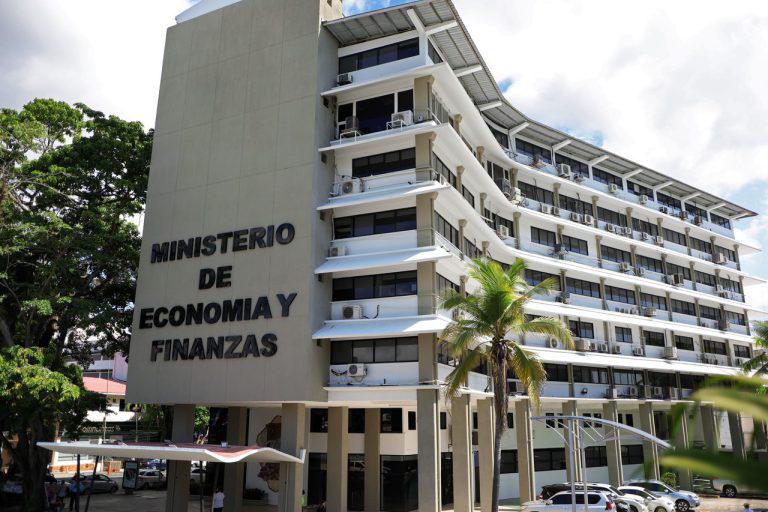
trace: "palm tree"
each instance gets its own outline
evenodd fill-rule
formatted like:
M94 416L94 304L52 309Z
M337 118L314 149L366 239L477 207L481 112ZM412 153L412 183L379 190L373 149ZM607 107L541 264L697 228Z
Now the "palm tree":
M768 321L758 321L753 324L753 332L755 344L755 348L762 349L760 353L756 354L743 365L743 370L748 374L754 374L762 376L768 375Z
M546 372L537 356L524 348L517 342L527 333L538 333L553 336L568 349L574 347L570 331L559 319L546 317L530 318L525 315L524 307L535 296L549 293L555 287L556 281L550 278L534 286L528 285L524 278L526 263L518 258L506 272L497 262L480 259L475 259L468 274L479 284L478 292L467 296L452 290L442 298L442 308L460 312L459 319L443 330L438 342L446 347L450 355L459 362L447 378L447 394L452 397L467 381L468 373L484 362L493 383L495 419L495 433L492 494L492 511L498 512L498 504L502 435L507 426L508 395L507 382L508 370L512 370L522 383L535 406L539 407L539 396L541 388L546 379Z

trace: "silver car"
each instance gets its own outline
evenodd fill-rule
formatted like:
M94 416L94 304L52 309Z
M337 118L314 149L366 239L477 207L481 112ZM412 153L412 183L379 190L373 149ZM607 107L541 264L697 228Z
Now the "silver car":
M644 500L646 505L651 512L675 512L676 507L674 501L670 498L665 496L663 497L656 496L644 489L638 486L622 486L618 488L625 495L633 495Z
M698 495L690 491L676 490L662 482L657 480L644 480L640 481L629 482L628 485L641 487L655 496L662 497L668 497L674 501L676 509L680 512L688 512L691 508L696 508L700 506L700 500Z

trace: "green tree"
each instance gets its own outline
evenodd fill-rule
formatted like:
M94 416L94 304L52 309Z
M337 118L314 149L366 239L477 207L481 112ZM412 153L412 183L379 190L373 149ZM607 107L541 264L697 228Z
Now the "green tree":
M64 378L80 389L83 398L82 379L71 374L66 362L73 359L84 366L90 363L93 349L127 352L141 236L131 219L143 212L153 133L145 131L141 123L129 122L100 113L81 104L73 106L52 100L33 100L19 111L0 109L0 350L5 361L17 361L13 351L20 348L43 351L45 357L33 359L41 380ZM34 408L22 408L12 423L0 413L0 429L25 442L29 449L14 451L14 460L23 471L43 475L48 454L37 449L35 441L50 440L60 419L53 411L41 406L40 414L28 415ZM26 510L42 510L41 488L31 488L39 481L24 474L24 490L27 497ZM9 439L2 439L4 447L10 448ZM55 391L62 386L50 384Z
M527 333L537 333L552 336L568 349L574 347L570 331L559 319L546 317L528 318L525 313L525 306L535 296L548 294L555 286L555 281L548 279L534 286L529 286L524 279L526 266L523 260L517 259L506 272L495 262L478 259L473 261L469 276L477 282L479 287L475 294L465 295L451 290L443 299L441 304L445 309L457 311L460 318L445 329L438 340L458 362L447 378L447 395L453 396L466 384L469 372L484 362L493 383L495 422L492 510L498 512L498 504L501 454L501 438L507 426L508 396L507 377L510 370L520 380L535 406L539 406L540 391L546 379L546 373L537 356L526 349L517 342Z
M754 356L744 364L743 369L746 373L764 376L768 375L768 321L759 321L753 323L752 328L754 343L756 350Z

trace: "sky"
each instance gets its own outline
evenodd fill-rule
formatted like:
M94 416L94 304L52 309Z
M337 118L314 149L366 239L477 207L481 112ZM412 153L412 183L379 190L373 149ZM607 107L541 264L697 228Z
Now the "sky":
M647 166L759 212L761 217L737 222L738 236L751 244L768 248L768 105L768 50L768 3L763 0L716 1L709 0L453 0L463 20L506 97L525 114ZM18 108L34 97L50 97L71 102L81 101L96 109L153 126L165 33L177 15L196 0L24 0L0 0L0 107ZM405 2L399 0L343 0L346 15ZM744 269L768 278L768 254L744 258ZM750 301L768 310L768 284L747 289Z

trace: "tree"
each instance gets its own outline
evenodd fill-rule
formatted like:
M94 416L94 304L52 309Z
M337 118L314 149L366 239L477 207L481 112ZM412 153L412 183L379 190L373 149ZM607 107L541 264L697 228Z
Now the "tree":
M141 123L125 121L113 116L109 117L82 104L72 106L62 102L37 99L18 110L0 109L0 355L8 365L38 351L44 356L29 359L43 385L59 391L64 385L56 379L66 378L82 392L71 394L72 400L85 399L81 378L72 375L67 363L72 360L88 366L93 350L127 353L141 235L131 219L143 211L151 151L152 131L146 132ZM0 413L0 429L28 444L29 450L16 450L13 457L22 471L42 474L48 454L37 449L35 441L51 440L57 422L62 421L55 410L41 406L39 414L28 414L34 407L20 408L12 422ZM40 495L42 487L24 474L24 492L31 500ZM25 510L41 510L43 502L27 502ZM20 356L14 352L21 348L31 350ZM2 439L3 446L10 450L9 439Z
M743 370L749 374L753 374L764 376L768 375L768 321L758 321L753 324L753 335L755 348L761 350L754 354L752 358L747 361L743 366Z
M546 379L546 373L537 356L526 349L516 341L528 333L539 333L555 337L565 348L573 348L572 334L559 319L547 317L528 318L525 313L525 306L535 296L548 294L556 285L551 278L530 287L523 278L526 267L524 260L517 259L506 272L497 262L475 259L468 275L480 285L476 292L467 296L451 290L442 300L442 307L459 312L458 319L444 330L438 341L446 346L450 355L458 361L457 365L447 377L447 394L452 397L467 381L469 372L484 362L493 383L495 417L492 510L498 512L498 504L502 435L507 427L508 394L507 377L510 370L521 381L534 405L538 408L541 388Z

